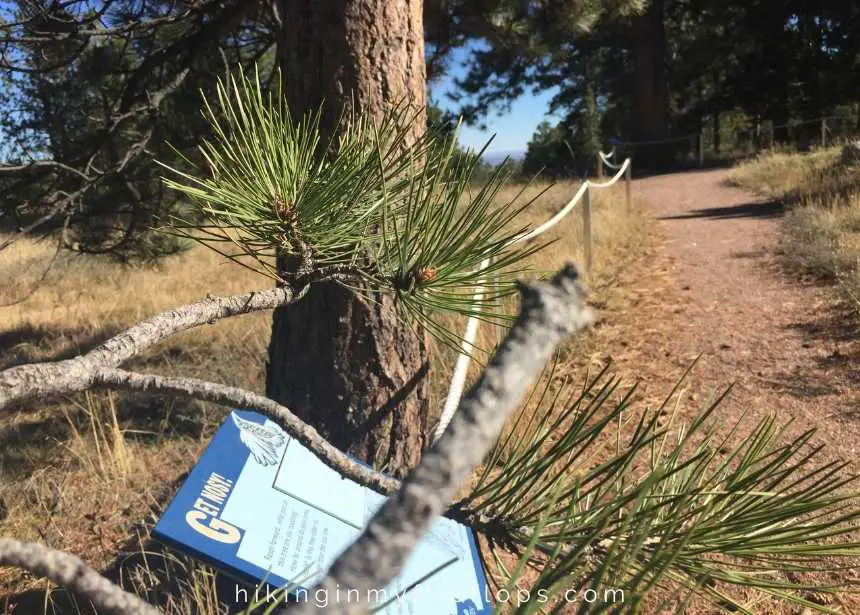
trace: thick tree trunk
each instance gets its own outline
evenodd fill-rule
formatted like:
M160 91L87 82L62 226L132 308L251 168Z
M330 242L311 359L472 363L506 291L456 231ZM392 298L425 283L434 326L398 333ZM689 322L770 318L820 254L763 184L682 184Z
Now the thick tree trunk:
M669 98L666 68L666 38L664 20L664 0L652 0L644 13L633 17L632 29L633 89L633 140L649 142L667 139L669 124ZM673 156L672 144L654 144L640 149L641 159L645 166L661 167L671 163Z
M398 320L391 297L380 296L370 303L336 284L319 284L297 305L277 310L274 315L267 378L267 393L316 427L336 446L400 477L418 461L426 440L428 408L425 381L428 366L425 339ZM285 0L280 4L285 36L280 43L285 92L294 117L324 105L321 124L324 141L330 135L343 111L350 105L359 112L379 117L388 104L407 100L423 113L425 106L425 76L423 42L422 0ZM424 115L420 115L414 127L415 135L424 130Z

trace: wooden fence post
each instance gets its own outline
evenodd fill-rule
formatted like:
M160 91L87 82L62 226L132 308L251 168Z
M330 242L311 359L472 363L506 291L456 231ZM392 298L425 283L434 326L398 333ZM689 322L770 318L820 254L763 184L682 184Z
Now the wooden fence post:
M590 275L592 270L592 230L591 207L591 193L590 188L586 188L583 198L583 240L585 264L586 273Z
M632 211L632 160L629 161L625 173L625 182L626 202L626 206L628 214Z
M827 118L822 118L821 123L821 144L822 148L826 147L827 143Z
M758 115L756 115L755 120L755 139L754 149L757 153L762 149L761 130L761 121Z

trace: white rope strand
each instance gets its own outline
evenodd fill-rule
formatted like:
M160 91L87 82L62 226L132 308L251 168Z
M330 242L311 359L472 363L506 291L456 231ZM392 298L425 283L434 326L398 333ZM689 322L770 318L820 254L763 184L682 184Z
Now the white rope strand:
M602 153L604 152L599 152L599 155L604 165L611 169L616 170L622 168L623 164L617 164L610 162L610 158L614 157L615 153L615 147L609 154Z
M537 236L548 230L557 224L570 213L582 197L589 186L589 182L585 180L573 198L566 204L564 208L543 224L526 234L516 238L503 247L506 248L514 244L532 239Z
M474 350L479 326L479 320L473 315L468 318L464 335L461 344L461 350L452 377L447 397L434 434L434 441L438 440L446 430L458 407L464 390L466 378L471 359L471 354ZM484 292L483 284L478 284L474 294L475 303L481 302ZM487 269L492 261L488 258L481 263L481 270Z
M468 318L461 344L461 348L453 374L444 406L435 431L433 441L438 440L447 428L455 413L463 393L468 369L471 362L471 354L475 347L479 324L479 319L473 315ZM531 231L514 239L503 247L507 247L534 238L555 226L571 212L589 188L603 189L615 185L631 165L631 159L627 157L621 165L607 165L619 170L612 179L602 183L585 180L571 200L557 213L547 221ZM483 277L475 290L474 301L479 303L484 297L484 282ZM480 270L488 269L491 259L485 259L480 266ZM600 151L600 155L606 163L605 155ZM614 148L609 157L616 152Z
M630 164L630 160L628 157L624 162L619 168L615 176L609 180L605 182L593 182L587 181L586 183L591 187L601 189L605 188L610 187L619 181L624 174Z

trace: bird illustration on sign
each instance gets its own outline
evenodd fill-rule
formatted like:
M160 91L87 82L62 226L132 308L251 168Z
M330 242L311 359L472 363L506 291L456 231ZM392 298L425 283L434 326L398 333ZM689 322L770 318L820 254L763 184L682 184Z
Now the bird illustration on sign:
M255 460L264 467L277 464L280 458L278 452L285 440L284 432L278 427L273 425L268 426L243 419L233 412L232 418L239 431L241 441L250 451Z

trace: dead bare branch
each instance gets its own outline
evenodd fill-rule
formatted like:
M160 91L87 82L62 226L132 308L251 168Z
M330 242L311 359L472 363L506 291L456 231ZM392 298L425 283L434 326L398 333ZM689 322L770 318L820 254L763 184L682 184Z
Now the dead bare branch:
M115 367L152 346L180 332L226 318L257 311L273 309L297 301L311 283L325 279L342 279L350 274L350 270L342 267L321 269L301 278L292 286L285 286L226 297L212 297L165 312L143 321L116 335L84 355L61 361L17 366L0 372L0 409L16 401L40 396L86 390L92 386L99 369Z
M92 127L83 147L53 151L53 159L29 152L26 143L17 143L24 155L0 166L0 174L14 180L6 195L5 212L17 215L25 210L39 219L0 243L0 251L35 229L58 222L77 231L88 227L91 212L113 216L130 203L114 197L115 206L94 205L104 190L111 190L137 171L141 162L152 155L150 141L154 130L165 123L163 103L185 87L188 75L197 68L195 59L229 33L239 32L235 43L222 45L244 64L257 58L272 45L273 35L265 28L257 28L256 5L236 0L189 0L178 5L155 9L147 3L117 6L110 0L95 6L88 2L28 3L21 19L0 23L0 68L15 74L28 75L35 81L47 79L55 70L77 65L96 39L109 39L127 47L139 41L147 48L154 41L164 41L128 70L119 67L110 75L122 81L122 86L113 96L102 89L103 108L89 117ZM134 240L145 224L134 224L117 242L113 236L89 235L86 240L70 243L64 247L86 253L110 253L122 257L133 250ZM153 212L171 207L171 196L131 202L138 219L151 224Z
M88 181L93 179L79 169L70 166L58 161L50 160L35 160L23 164L13 165L0 165L0 173L14 173L31 170L42 167L48 167L66 171L79 176L84 180Z
M208 401L236 408L246 408L262 412L276 422L291 436L311 450L320 460L343 476L386 495L397 490L401 484L397 479L391 478L365 465L358 463L323 438L316 429L302 421L286 407L264 396L243 389L191 378L168 377L157 375L147 375L116 369L102 369L95 372L92 387L143 392L156 392Z
M76 556L46 547L38 543L24 542L9 538L0 538L0 566L13 566L25 569L37 575L48 579L90 600L100 613L119 615L162 615L160 611L133 594L127 592L91 568Z

